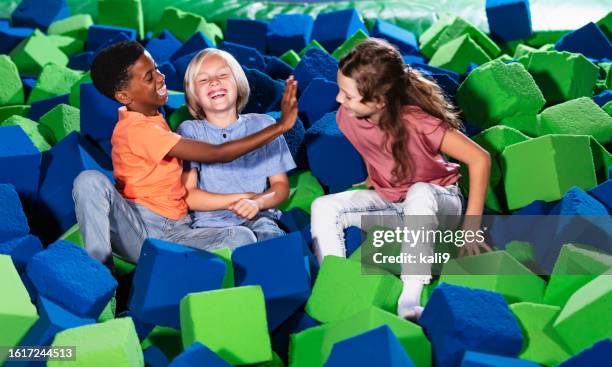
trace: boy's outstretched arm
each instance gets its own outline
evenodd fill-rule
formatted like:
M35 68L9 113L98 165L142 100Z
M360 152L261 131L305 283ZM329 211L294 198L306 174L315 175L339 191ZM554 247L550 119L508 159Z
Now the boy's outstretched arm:
M290 190L288 177L286 173L281 173L269 177L270 187L268 190L249 199L240 200L237 202L229 206L228 209L241 216L247 219L251 219L255 217L259 211L272 208L275 208L284 202L288 198Z
M197 186L198 177L196 168L182 173L182 181L187 190L186 202L190 210L195 211L208 211L228 209L229 206L239 200L251 198L255 196L255 193L217 194L201 190Z
M280 120L275 124L267 127L257 133L241 139L218 145L214 145L195 140L183 138L169 151L168 155L174 157L184 160L195 161L205 163L229 162L239 157L272 141L282 134L290 130L294 125L297 118L298 111L298 107L296 95L297 89L297 81L291 76L287 80L281 103L281 108L282 114Z

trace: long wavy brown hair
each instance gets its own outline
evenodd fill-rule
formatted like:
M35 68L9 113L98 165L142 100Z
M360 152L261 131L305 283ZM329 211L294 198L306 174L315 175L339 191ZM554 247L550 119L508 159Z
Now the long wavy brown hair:
M355 80L362 98L361 103L376 101L385 103L384 111L378 125L385 135L385 142L382 148L391 152L395 162L392 174L400 182L404 183L410 180L412 169L412 164L406 150L406 144L409 138L405 125L401 118L403 106L410 105L418 106L427 113L443 121L452 128L459 129L461 125L456 108L446 99L440 87L433 81L425 77L418 71L405 64L398 50L385 40L376 38L369 38L357 46L343 58L339 61L339 68L343 75Z

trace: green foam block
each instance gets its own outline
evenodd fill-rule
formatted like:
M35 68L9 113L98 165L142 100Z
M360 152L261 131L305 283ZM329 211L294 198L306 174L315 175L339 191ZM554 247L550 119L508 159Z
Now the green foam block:
M9 57L5 55L0 55L0 80L2 80L2 88L0 88L0 106L15 105L24 104L24 91L17 67Z
M271 343L267 324L265 302L261 286L246 286L234 288L209 291L188 294L180 302L180 315L183 346L188 346L197 340L231 364L249 364L270 361L272 357Z
M433 66L447 69L462 74L467 71L471 63L480 65L492 60L487 54L477 43L473 41L469 35L465 34L441 46L432 57L429 64Z
M535 114L529 115L517 115L504 118L500 121L499 125L507 126L515 129L530 137L536 137L541 135L540 128L540 123L539 116Z
M54 145L70 133L75 131L80 132L80 113L79 109L65 104L59 104L52 109L40 118L39 124L47 127L53 134L53 140L51 143Z
M513 240L515 241L508 242L505 247L505 251L519 262L532 271L537 274L543 274L543 272L540 268L535 258L535 252L532 244L528 242L519 241Z
M144 19L141 0L98 0L98 20L99 24L106 25L130 28L137 31L139 38L143 38L145 34L144 29Z
M82 41L86 41L89 27L94 24L91 15L87 14L78 14L54 22L50 25L47 31L48 35L62 35L76 38Z
M0 345L6 347L16 346L29 329L38 319L38 315L35 306L31 303L29 295L16 269L10 256L6 255L0 255L0 294L2 294L2 302L0 302L0 325L2 325L2 332L0 332ZM8 356L6 351L0 351L0 365Z
M80 108L80 86L84 83L88 83L92 82L91 76L89 71L81 75L78 81L73 84L70 90L69 101L70 105L77 108Z
M555 366L570 357L571 354L553 328L553 323L561 310L561 307L525 302L510 304L510 309L517 319L523 331L524 339L524 346L518 357L533 361L546 366Z
M325 193L322 187L316 178L312 175L311 171L300 171L300 172L293 174L289 177L290 191L289 198L279 206L279 209L283 211L287 211L293 208L300 208L310 215L311 211L311 205L314 200L319 197L325 195Z
M363 31L364 30L359 29L359 30L355 32L352 36L347 39L332 53L332 57L333 57L337 60L341 59L347 54L356 46L364 41L368 38L368 34Z
M596 23L599 27L604 33L607 37L608 39L612 39L612 11L610 11L610 12Z
M187 120L192 120L193 118L186 105L183 105L171 114L169 120L168 118L168 123L172 131L176 131L176 130L181 123Z
M38 100L69 93L71 92L71 88L82 76L82 72L70 69L64 66L50 63L44 66L37 81L28 98L28 104Z
M601 63L600 62L599 67L603 70L605 77L604 81L603 79L604 89L612 89L612 64L611 62L607 62L605 63Z
M215 23L207 23L204 17L197 14L183 11L173 7L166 7L157 26L155 33L157 35L165 29L169 30L172 33L182 42L186 41L196 32L201 31L209 40L215 44L223 39L223 34L220 28Z
M612 154L606 150L604 146L592 137L589 137L590 144L596 176L599 183L611 178L609 174L610 172L608 168L612 165Z
M26 117L29 112L32 106L26 105L11 105L9 106L4 106L0 107L0 122L4 121L13 116L17 116Z
M21 42L11 51L10 56L21 74L26 75L38 76L42 71L44 66L48 64L55 64L61 66L66 66L69 60L67 56L45 36L42 32L35 30L33 34Z
M497 124L504 118L517 115L536 115L545 104L545 100L534 80L524 67L517 63L506 64L499 60L493 60L472 71L460 86L457 92L457 102L461 108L467 120L483 128L487 128Z
M53 136L51 131L43 125L42 125L25 117L15 115L0 123L0 126L12 126L17 125L21 127L39 151L44 152L52 148L49 142Z
M300 55L293 50L289 50L284 53L284 54L280 56L280 59L288 64L292 67L295 68L300 61L301 59Z
M592 153L589 136L553 135L546 135L509 146L502 152L502 162L504 170L504 185L509 209L514 210L525 206L536 200L552 201L560 199L568 189L575 185L587 191L597 185Z
M585 135L591 135L600 143L608 143L612 138L612 118L603 110L589 97L581 97L547 108L539 115L540 119L540 128L541 134L562 134Z
M68 56L76 54L83 51L85 45L84 41L72 37L60 35L48 35L47 39L64 53Z
M180 331L172 328L160 326L155 326L155 327L143 341L142 340L141 346L143 350L152 345L160 349L170 361L180 354L183 350L182 346L181 333Z
M577 353L604 338L612 338L612 312L610 312L610 306L612 302L612 270L608 270L607 272L599 276L575 292L570 298L555 321L553 326L572 353Z
M76 346L76 361L66 362L54 360L47 363L49 367L70 365L75 367L84 366L108 366L127 367L144 366L144 359L134 324L131 317L123 317L100 323L73 328L62 331L56 334L52 346Z
M444 264L439 281L451 284L494 291L503 295L509 304L523 301L536 302L542 302L546 282L505 251L494 251L478 255L453 259Z
M302 57L303 57L306 52L310 49L313 48L317 48L325 52L325 53L329 53L328 52L318 41L314 40L313 39L310 43L299 52L299 56ZM292 50L290 50L286 52L290 52Z
M231 259L231 250L225 247L220 249L212 251L215 254L219 256L223 260L226 265L226 272L223 281L223 288L231 288L235 286L234 271L233 263Z
M113 296L109 302L107 304L99 316L97 321L100 322L104 322L115 318L116 306L116 296Z
M402 289L402 282L396 277L392 275L363 275L361 264L355 261L334 256L326 256L322 263L310 297L306 303L305 310L309 315L321 322L328 322L340 320L370 307L375 306L390 312L396 312L397 301Z
M608 101L603 107L602 105L602 109L611 116L612 116L612 101Z
M539 52L540 51L536 48L531 47L524 44L519 44L516 48L514 54L514 58L517 59L535 52Z
M295 334L290 334L289 355L289 367L318 367L323 366L324 360L321 352L322 350L326 330L334 324L330 323L307 329Z

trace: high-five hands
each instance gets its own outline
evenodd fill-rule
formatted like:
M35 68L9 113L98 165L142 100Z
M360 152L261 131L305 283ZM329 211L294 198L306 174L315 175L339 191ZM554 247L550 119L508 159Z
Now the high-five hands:
M298 113L297 90L298 82L294 79L293 74L287 78L286 83L281 102L281 115L280 119L278 123L282 126L284 132L289 131L294 125L297 119Z

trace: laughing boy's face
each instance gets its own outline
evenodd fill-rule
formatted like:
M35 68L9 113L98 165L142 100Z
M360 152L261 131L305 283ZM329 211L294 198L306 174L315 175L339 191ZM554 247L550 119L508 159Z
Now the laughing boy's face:
M238 94L237 93L237 85L231 69L227 63L221 56L214 54L210 54L202 62L196 76L194 88L196 97L199 105L203 109L205 114L235 112Z
M168 93L165 82L165 76L158 70L153 58L146 50L128 70L130 77L127 88L116 93L117 100L123 104L127 105L129 110L139 112L149 116L155 115L160 107L167 103L168 97Z

